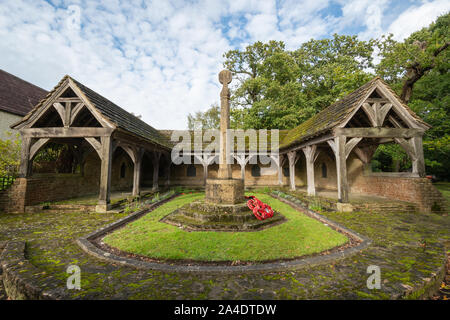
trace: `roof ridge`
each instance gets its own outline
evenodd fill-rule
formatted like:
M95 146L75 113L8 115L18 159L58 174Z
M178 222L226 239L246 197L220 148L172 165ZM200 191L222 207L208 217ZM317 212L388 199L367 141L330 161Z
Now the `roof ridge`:
M43 91L48 92L48 91L28 81L18 77L19 76L17 76L2 69L0 69L0 72L3 72L19 80L39 89Z

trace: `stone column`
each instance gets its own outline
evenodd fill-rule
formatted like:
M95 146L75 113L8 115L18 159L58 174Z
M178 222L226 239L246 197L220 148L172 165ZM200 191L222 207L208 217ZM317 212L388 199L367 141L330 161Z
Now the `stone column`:
M220 95L221 105L220 128L220 155L219 162L218 179L232 179L232 172L231 165L227 163L228 154L232 150L228 150L227 145L227 131L230 125L230 92L228 86L232 79L232 73L228 70L222 70L219 74L219 81L223 86Z
M316 160L319 153L318 151L317 153L317 147L318 146L314 145L312 146L308 146L302 149L305 155L306 160L307 178L307 194L311 196L315 196L316 194L315 187L314 166L315 160Z
M296 156L297 152L295 150L287 153L288 157L289 165L290 185L291 190L295 190L296 186L295 185L295 172Z
M159 189L159 183L158 185L159 175L159 165L161 153L159 152L154 152L152 157L153 163L153 186L152 190L156 191L157 190Z
M22 178L28 178L31 171L31 166L29 156L30 156L31 138L29 137L22 136L21 154L19 170L19 177Z
M96 210L102 212L107 212L110 201L110 195L111 173L112 151L112 139L109 135L109 137L101 137L101 155L102 153L101 161L100 184L99 198L98 203Z

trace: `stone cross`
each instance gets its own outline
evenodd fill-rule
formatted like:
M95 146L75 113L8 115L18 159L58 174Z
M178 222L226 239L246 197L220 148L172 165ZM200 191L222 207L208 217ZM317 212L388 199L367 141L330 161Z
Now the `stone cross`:
M220 158L218 176L219 179L231 179L232 177L231 165L227 163L227 152L230 152L227 149L227 130L230 126L230 93L228 85L232 80L232 75L231 71L227 70L222 70L219 74L219 81L223 86L220 95L221 106L220 125Z

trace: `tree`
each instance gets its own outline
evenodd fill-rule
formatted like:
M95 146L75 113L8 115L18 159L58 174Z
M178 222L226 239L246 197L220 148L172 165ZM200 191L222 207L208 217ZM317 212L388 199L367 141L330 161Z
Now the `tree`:
M205 129L214 129L219 128L220 124L220 107L216 104L212 104L209 109L204 112L198 111L194 115L190 114L188 116L188 126L189 130L200 129L200 128Z
M244 128L289 129L298 125L319 111L331 104L344 95L354 90L374 76L365 71L372 66L373 41L359 41L356 36L346 36L334 35L332 39L312 40L302 45L299 49L292 51L286 50L283 41L271 41L267 43L257 42L248 46L243 50L232 50L224 54L225 61L224 66L233 72L238 81L232 92L232 114L237 126Z
M14 135L8 131L8 138L4 140L0 139L0 176L4 176L10 173L11 168L17 167L20 163L20 159L21 141L18 134Z
M449 169L450 163L450 76L448 72L450 65L449 34L450 14L448 13L439 18L428 27L412 34L402 42L397 42L390 36L382 38L378 44L380 51L381 61L376 67L377 72L396 89L404 101L408 103L409 107L414 111L426 122L433 127L426 132L423 142L426 172L447 180L450 179ZM380 152L374 158L381 157Z
M387 80L393 83L398 83L401 79L402 87L400 97L406 104L411 100L414 84L434 68L442 68L448 66L449 60L450 28L449 30L450 12L439 18L429 26L412 34L403 42L398 42L393 39L393 35L385 36L378 42L378 47L380 51L381 61L376 68L377 72Z

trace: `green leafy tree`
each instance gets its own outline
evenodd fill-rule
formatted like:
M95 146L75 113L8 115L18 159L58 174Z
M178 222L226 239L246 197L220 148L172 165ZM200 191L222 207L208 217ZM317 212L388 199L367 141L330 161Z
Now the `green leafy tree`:
M4 176L10 173L11 169L18 166L20 162L20 158L21 142L19 134L13 134L8 131L8 138L4 140L0 139L0 176Z
M398 42L393 39L393 35L383 36L378 45L380 50L381 62L377 65L376 69L379 74L392 83L402 83L402 87L400 97L407 103L411 100L414 84L435 68L448 70L449 58L450 31L449 27L450 17L450 12L438 18L438 19L428 27L426 27L412 34L402 42Z
M372 66L373 41L359 41L356 36L346 36L334 35L332 39L312 40L302 45L299 49L292 51L286 50L283 42L277 41L271 41L267 43L257 42L248 46L243 50L232 50L224 54L225 59L224 66L232 71L238 81L232 92L232 112L236 125L245 128L289 129L298 125L339 98L360 86L372 77L366 70Z
M450 179L449 169L450 164L450 76L448 72L450 65L449 34L450 14L448 13L439 18L428 27L414 33L402 42L397 42L390 36L382 38L378 44L380 51L381 61L376 67L377 72L397 90L403 100L426 122L433 126L425 133L423 143L426 169L427 173L436 175L446 180ZM381 157L381 152L375 156Z
M188 114L188 126L189 130L200 129L200 128L195 127L199 125L204 129L214 129L219 128L220 124L220 107L216 104L212 104L209 109L204 112L199 111L194 114Z

